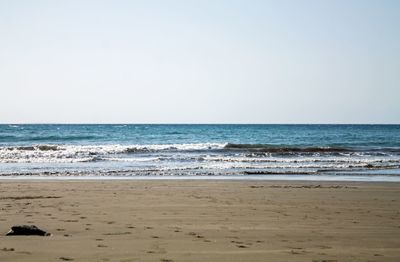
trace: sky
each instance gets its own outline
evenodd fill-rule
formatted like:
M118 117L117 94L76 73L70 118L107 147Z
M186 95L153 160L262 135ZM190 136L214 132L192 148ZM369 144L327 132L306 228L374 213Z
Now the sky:
M196 0L91 1L81 0L61 1L0 0L0 123L307 123L400 123L400 1L336 0L316 1Z

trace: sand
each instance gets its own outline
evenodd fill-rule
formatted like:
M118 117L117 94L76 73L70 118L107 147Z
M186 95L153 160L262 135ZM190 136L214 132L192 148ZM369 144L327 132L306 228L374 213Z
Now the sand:
M400 183L362 183L251 181L179 181L175 180L101 181L0 181L0 261L222 261L400 261ZM4 236L14 224L33 224L51 233L50 237L30 236Z

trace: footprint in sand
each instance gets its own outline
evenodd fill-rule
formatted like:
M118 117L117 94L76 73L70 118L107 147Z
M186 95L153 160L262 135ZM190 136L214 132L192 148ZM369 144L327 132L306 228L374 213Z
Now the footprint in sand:
M114 233L105 233L102 235L108 235L106 236L113 235L127 235L132 233L130 232L116 232Z
M232 240L231 243L239 244L243 244L243 242L239 241Z
M253 185L248 187L252 188L264 188L264 186L260 186Z
M205 238L204 236L194 232L190 232L188 233L187 234L187 235L195 237L197 239L203 239L204 242L212 242L209 240L203 238Z
M59 257L60 260L67 261L72 261L75 259L68 257Z
M28 251L18 251L15 253L27 255L31 255L32 253Z
M2 248L1 251L10 252L11 251L15 251L15 249L13 248Z
M292 249L290 252L291 254L295 255L309 253L308 251L302 250L302 248L298 248L295 250ZM324 259L323 261L325 261Z

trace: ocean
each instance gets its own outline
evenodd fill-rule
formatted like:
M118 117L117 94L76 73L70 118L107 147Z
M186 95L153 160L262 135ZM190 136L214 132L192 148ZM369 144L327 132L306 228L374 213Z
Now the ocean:
M400 177L400 125L172 125L150 124L66 125L62 124L22 125L2 124L0 128L0 177L7 177L125 177L221 177L236 178L257 177L261 178L274 177L296 178L297 176L319 178L331 178L337 176L361 176Z

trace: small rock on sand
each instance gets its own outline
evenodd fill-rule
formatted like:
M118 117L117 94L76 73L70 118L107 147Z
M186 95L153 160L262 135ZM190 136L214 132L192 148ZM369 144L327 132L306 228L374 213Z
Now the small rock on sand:
M50 236L51 234L44 231L40 229L34 225L15 225L17 226L12 226L10 231L5 235L8 236L27 235Z

